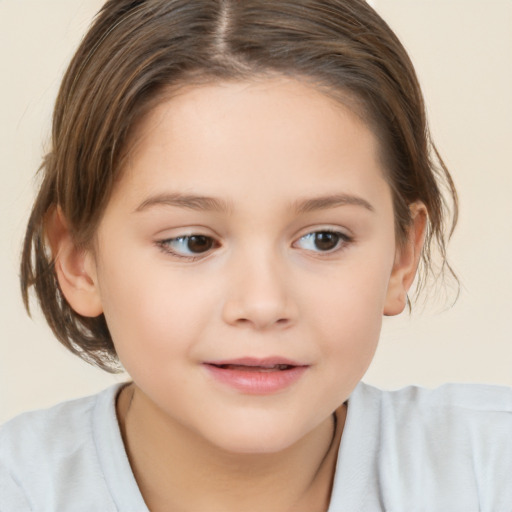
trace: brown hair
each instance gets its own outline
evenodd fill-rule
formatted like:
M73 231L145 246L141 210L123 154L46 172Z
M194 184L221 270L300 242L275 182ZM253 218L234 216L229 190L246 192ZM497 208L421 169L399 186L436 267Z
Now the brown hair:
M44 158L41 168L42 183L28 223L21 264L21 285L25 306L29 308L28 289L33 285L46 319L57 337L66 347L84 359L108 371L116 371L119 364L104 316L87 318L74 313L61 293L45 239L45 217L58 205L62 210L77 244L87 244L94 234L121 168L123 152L132 129L170 87L202 80L247 79L256 75L282 74L307 80L345 102L363 116L379 138L393 198L398 242L402 241L410 223L410 203L419 200L427 206L429 220L421 268L420 288L432 268L431 252L434 244L440 251L442 267L446 267L445 242L456 222L457 200L453 183L429 136L421 91L412 65L404 48L386 23L362 0L109 0L104 6L78 49L64 77L54 111L51 152ZM447 206L440 191L444 186L453 201L453 216L447 231Z

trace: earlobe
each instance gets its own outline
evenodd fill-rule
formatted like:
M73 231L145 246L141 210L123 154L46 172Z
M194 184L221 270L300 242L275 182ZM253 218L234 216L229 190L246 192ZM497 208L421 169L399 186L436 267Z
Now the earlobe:
M399 315L404 309L407 303L407 293L414 280L421 255L424 242L427 219L427 211L425 205L420 202L415 202L410 207L412 221L404 244L397 248L393 267L388 286L387 294L384 309L384 315L389 316Z
M71 234L66 220L59 206L48 212L46 219L46 233L51 250L55 266L55 270L61 291L69 304L74 311L82 316L91 317L99 316L103 312L97 282L96 267L93 253L77 246Z

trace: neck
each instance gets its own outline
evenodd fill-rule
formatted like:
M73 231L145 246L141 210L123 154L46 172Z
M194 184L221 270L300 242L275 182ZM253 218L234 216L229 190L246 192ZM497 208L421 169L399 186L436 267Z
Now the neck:
M215 510L245 512L271 510L276 512L325 511L328 507L338 448L344 423L346 411L344 405L337 411L336 416L330 417L293 445L277 453L255 454L243 454L227 452L215 446L182 425L170 422L136 387L132 385L123 389L117 403L118 417L127 453L137 482L150 511L176 510L187 512L202 510Z

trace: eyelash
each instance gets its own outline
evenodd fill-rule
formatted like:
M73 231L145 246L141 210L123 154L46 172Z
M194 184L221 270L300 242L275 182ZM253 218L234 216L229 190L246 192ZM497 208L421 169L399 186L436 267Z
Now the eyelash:
M353 242L353 238L342 232L331 229L322 229L313 231L306 234L299 238L295 244L302 240L309 238L314 238L320 235L326 235L338 237L334 248L323 251L321 250L316 251L310 250L313 253L326 256L331 254L336 253L346 248L349 244Z
M186 260L191 262L199 260L205 257L210 253L212 249L219 247L220 245L214 238L207 235L195 234L191 234L157 241L156 244L163 252L177 258ZM325 257L343 250L353 242L353 238L342 232L331 229L321 229L307 233L299 238L293 245L302 240L320 235L334 235L337 239L334 248L323 251L321 250L316 251L305 249L310 252ZM179 252L171 248L172 243L188 244L192 238L198 238L204 241L209 241L210 246L204 251L187 255Z
M164 253L169 254L177 258L189 261L196 261L205 257L214 247L218 247L220 245L211 236L196 234L191 234L157 241L156 244ZM171 248L171 243L176 242L180 243L189 241L193 238L200 238L211 241L211 247L202 252L185 255Z

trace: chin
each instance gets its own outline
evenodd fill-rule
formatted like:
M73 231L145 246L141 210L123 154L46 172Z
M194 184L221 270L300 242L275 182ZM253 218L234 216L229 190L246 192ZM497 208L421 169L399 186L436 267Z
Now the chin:
M297 432L290 432L290 430L278 425L277 428L263 428L259 426L248 428L239 427L231 429L227 432L217 432L216 435L210 431L207 440L218 448L226 452L239 455L254 455L273 454L281 452L285 450L294 444L303 437Z

